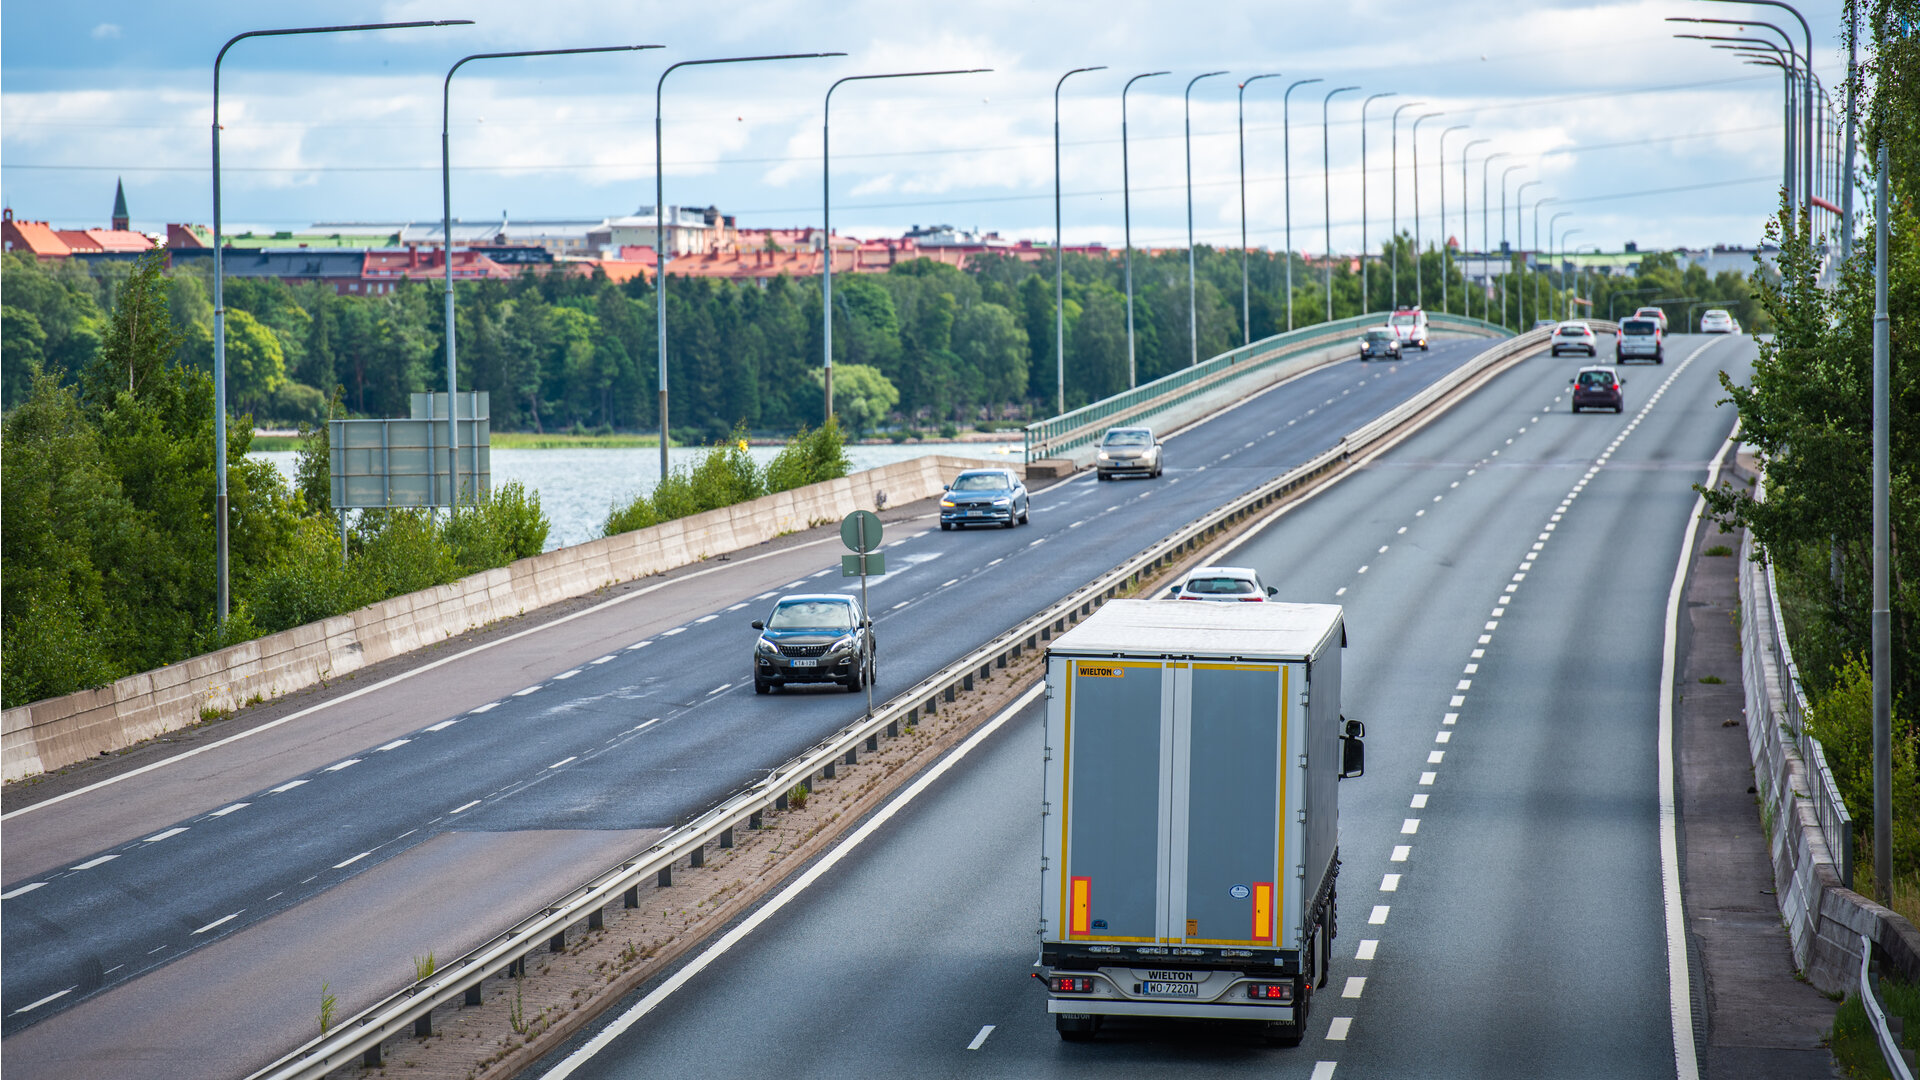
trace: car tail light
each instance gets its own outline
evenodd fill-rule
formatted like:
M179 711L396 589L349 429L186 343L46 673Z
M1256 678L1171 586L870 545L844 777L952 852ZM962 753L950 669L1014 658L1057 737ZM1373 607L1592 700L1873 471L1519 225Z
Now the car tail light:
M1256 596L1239 597L1240 602L1263 602L1264 598Z
M1094 989L1094 979L1086 976L1054 976L1049 979L1049 987L1052 992L1088 993Z
M1292 1002L1293 988L1291 983L1258 983L1248 986L1248 998L1256 1000L1269 1001Z

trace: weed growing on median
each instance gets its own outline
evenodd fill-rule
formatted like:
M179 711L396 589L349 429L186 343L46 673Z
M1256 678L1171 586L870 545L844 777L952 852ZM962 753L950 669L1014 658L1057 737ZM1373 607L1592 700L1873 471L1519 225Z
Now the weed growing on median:
M331 1027L334 1020L337 1007L337 997L330 992L330 984L323 982L320 999L319 1023L321 1034L326 1034Z
M434 953L430 951L425 957L413 957L413 963L416 982L422 982L431 977L437 969Z
M1733 549L1727 545L1714 545L1706 548L1702 553L1704 557L1725 557L1733 555Z
M1724 684L1724 680L1718 676L1714 675L1706 675L1698 679L1699 683L1711 685L1720 685Z
M524 1001L523 997L524 975L516 970L515 977L514 994L509 1013L510 1027L515 1034L524 1035L527 1031L527 1026L524 1015Z
M803 783L794 786L787 793L788 806L794 810L804 810L811 793L807 784Z

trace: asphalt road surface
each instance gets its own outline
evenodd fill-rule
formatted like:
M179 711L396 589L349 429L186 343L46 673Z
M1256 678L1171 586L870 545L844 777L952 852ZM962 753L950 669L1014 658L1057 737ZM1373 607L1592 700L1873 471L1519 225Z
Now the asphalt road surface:
M451 955L610 862L541 864L509 844L497 857L521 876L519 892L460 907L461 894L431 887L448 834L578 842L584 832L643 836L691 818L854 718L864 699L826 687L757 698L750 689L751 619L761 617L779 592L853 589L838 578L838 540L690 573L571 618L368 688L303 718L134 777L7 814L0 930L0 1011L10 1069L21 1075L139 1074L115 1041L132 1014L171 1038L172 1056L225 1053L244 1067L311 1033L313 992L350 953L372 947L342 924L338 941L301 936L300 922L337 906L341 887L377 871L391 886L371 890L360 922L381 925L386 974L336 984L343 1014L398 984L408 955ZM1398 364L1344 362L1283 385L1170 439L1164 479L1098 484L1089 473L1036 494L1031 526L942 534L930 519L891 534L890 575L871 583L881 696L909 685L1201 513L1307 459L1487 347L1480 339L1443 342ZM288 993L222 994L219 1010L196 1005L232 983L296 988ZM182 958L219 946L221 961L178 967Z
M1340 918L1332 982L1314 996L1307 1042L1279 1050L1226 1027L1143 1022L1110 1024L1088 1045L1060 1041L1029 971L1037 950L1041 708L1029 705L741 943L642 1014L626 1003L532 1074L603 1080L665 1075L910 1076L1189 1076L1656 1077L1676 1074L1658 818L1657 735L1666 603L1695 494L1734 423L1714 373L1746 379L1755 352L1750 338L1673 337L1666 365L1628 368L1624 414L1569 413L1566 381L1585 359L1532 357L1399 446L1313 500L1283 511L1221 561L1255 566L1285 600L1343 603L1348 615L1343 712L1368 724L1367 776L1342 783Z

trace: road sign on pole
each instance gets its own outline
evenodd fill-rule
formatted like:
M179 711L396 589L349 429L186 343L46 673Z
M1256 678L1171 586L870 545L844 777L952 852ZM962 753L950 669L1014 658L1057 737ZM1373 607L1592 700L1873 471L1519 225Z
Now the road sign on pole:
M875 512L856 510L848 514L841 523L841 535L845 546L857 554L842 557L842 577L859 576L860 582L862 616L865 626L858 628L866 633L866 648L864 652L868 665L862 679L866 687L868 720L873 716L873 676L876 668L873 662L874 646L871 630L871 616L867 595L867 576L885 574L885 556L877 551L882 541L882 524Z

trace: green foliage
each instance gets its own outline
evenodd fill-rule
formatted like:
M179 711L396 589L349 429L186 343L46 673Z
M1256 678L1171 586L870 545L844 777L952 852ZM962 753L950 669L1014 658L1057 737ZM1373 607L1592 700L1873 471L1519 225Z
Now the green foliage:
M1857 851L1871 851L1873 814L1871 674L1865 661L1856 655L1847 656L1828 689L1812 702L1804 722L1808 731L1819 740L1855 826ZM1904 700L1896 699L1894 706L1892 778L1893 867L1896 880L1920 874L1920 772L1915 769L1920 737L1904 713Z
M831 421L814 431L802 429L761 472L748 452L744 430L736 429L728 439L712 446L693 468L675 468L650 492L611 508L602 534L609 536L753 499L765 494L845 476L849 470L837 424Z
M875 367L859 364L836 364L834 372L835 417L844 417L856 434L869 430L884 419L899 404L900 394L891 381ZM824 383L823 370L815 382Z
M336 1016L338 1002L336 996L330 990L330 985L323 982L320 995L319 1018L319 1025L321 1034L326 1034L332 1026Z

